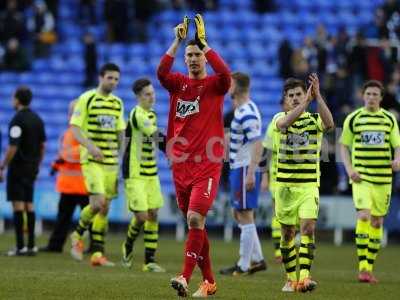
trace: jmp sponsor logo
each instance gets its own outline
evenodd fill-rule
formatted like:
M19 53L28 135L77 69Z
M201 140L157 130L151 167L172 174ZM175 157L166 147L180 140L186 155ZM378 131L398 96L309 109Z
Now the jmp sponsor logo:
M178 100L176 110L176 116L178 117L185 118L185 117L199 112L199 98L198 98L194 101L190 101Z
M361 143L365 145L380 145L384 144L385 135L384 132L375 132L367 131L361 133Z
M291 134L293 133L288 134L287 139L287 144L292 147L295 148L304 146L308 146L309 142L309 134L308 132L304 132L301 134Z
M99 122L102 129L114 129L116 126L116 121L114 116L103 115L99 115L97 118L98 122Z

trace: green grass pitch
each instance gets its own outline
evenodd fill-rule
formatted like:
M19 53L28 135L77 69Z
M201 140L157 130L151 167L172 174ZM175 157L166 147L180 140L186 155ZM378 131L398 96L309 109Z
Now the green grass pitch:
M109 258L119 264L113 268L94 268L89 265L87 257L81 264L70 259L67 246L63 254L40 254L35 257L13 257L0 256L0 299L86 299L177 299L176 292L169 287L169 279L181 270L183 244L163 236L160 241L158 255L158 262L168 270L165 274L150 274L141 272L143 257L143 245L140 237L136 245L134 265L131 269L124 269L120 264L120 247L124 235L109 233L106 244ZM329 244L317 243L316 257L312 270L313 277L318 281L318 288L313 293L303 294L283 294L280 290L284 283L282 267L272 262L272 244L268 241L263 243L263 250L269 265L268 270L251 276L231 277L216 276L218 290L215 299L264 299L338 299L342 300L353 299L378 299L383 300L400 299L400 249L399 245L386 247L379 253L375 273L381 283L373 286L356 282L356 254L353 245L338 247ZM219 240L212 240L212 249L213 265L216 272L222 267L231 265L236 260L239 242L225 243ZM0 236L0 251L4 252L14 245L14 236L10 233ZM194 293L200 279L200 273L197 268L190 284L190 291ZM43 245L46 237L40 237L37 245Z

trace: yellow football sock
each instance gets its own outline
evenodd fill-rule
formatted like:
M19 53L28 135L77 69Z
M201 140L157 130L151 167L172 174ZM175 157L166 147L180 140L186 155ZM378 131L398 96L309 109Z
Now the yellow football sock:
M271 228L272 238L275 250L274 253L275 257L281 257L280 245L281 233L281 224L278 222L276 217L274 216L271 221Z
M155 260L155 253L157 249L158 243L158 222L150 221L149 220L144 223L144 234L145 256L145 264L156 261Z
M297 254L296 252L294 239L288 242L285 241L281 238L280 244L282 256L282 259L288 279L292 281L297 281L296 269L297 259Z
M314 248L315 250L314 238L306 235L301 235L301 242L299 252L300 275L299 281L300 279L300 281L310 276L310 271L312 263L314 256Z
M104 251L104 238L107 227L108 221L107 217L99 213L97 214L96 214L93 220L92 231L92 242L93 252L99 252L103 253Z
M368 271L372 271L373 269L374 263L381 245L381 242L383 234L383 227L376 228L372 226L370 226L369 231L369 236L368 251L367 255L368 267Z
M126 244L128 247L132 247L137 237L140 233L143 223L141 224L138 223L135 217L132 217L132 218L128 227L127 235L126 240Z
M360 219L357 219L356 228L356 236L355 240L357 249L357 253L359 261L359 271L367 271L369 268L367 258L368 249L369 231L369 221L364 221Z
M95 215L92 210L90 206L91 205L88 205L84 207L81 212L80 217L76 231L79 235L83 235L83 233L87 230L89 226L92 222Z

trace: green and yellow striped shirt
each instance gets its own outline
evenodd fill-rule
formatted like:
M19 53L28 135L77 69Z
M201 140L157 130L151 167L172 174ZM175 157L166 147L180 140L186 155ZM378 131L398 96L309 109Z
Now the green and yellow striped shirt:
M129 140L124 156L123 165L123 174L125 179L130 178L152 178L157 176L158 172L156 160L156 147L153 135L157 130L157 118L156 113L152 110L147 111L140 106L138 104L130 113L128 124L126 132L126 136Z
M118 161L119 147L118 134L125 129L124 116L124 106L122 100L116 96L112 94L105 96L99 93L95 89L86 92L80 96L76 105L69 124L80 127L85 137L91 140L102 152L104 156L104 160L98 161L93 158L85 147L81 147L81 163L94 162L106 165L117 165Z
M392 149L400 146L400 136L397 121L394 115L382 108L375 112L371 112L362 107L348 115L344 121L343 130L340 141L344 145L350 148L352 164L353 168L359 173L362 180L368 182L375 184L392 184L392 170L391 163L393 158Z
M277 133L277 161L276 184L283 186L305 186L310 187L314 186L319 187L320 175L319 163L323 128L322 121L318 113L312 113L306 112L302 113L292 125L283 133L278 129L276 123L281 118L288 113L282 112L275 115L273 123L274 129Z

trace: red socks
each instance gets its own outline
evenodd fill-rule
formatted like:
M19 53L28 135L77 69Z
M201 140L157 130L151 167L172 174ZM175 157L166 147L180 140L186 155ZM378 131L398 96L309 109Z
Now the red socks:
M182 275L188 283L190 279L198 260L198 258L203 248L204 234L204 230L195 228L191 228L188 232L188 236L186 241L186 245L184 261L184 266L183 270Z
M198 265L200 268L202 272L203 278L203 280L207 280L210 283L214 283L214 278L211 266L211 261L209 251L210 247L208 237L207 231L204 229L203 234L204 238L203 247L201 251L200 255L198 259Z

